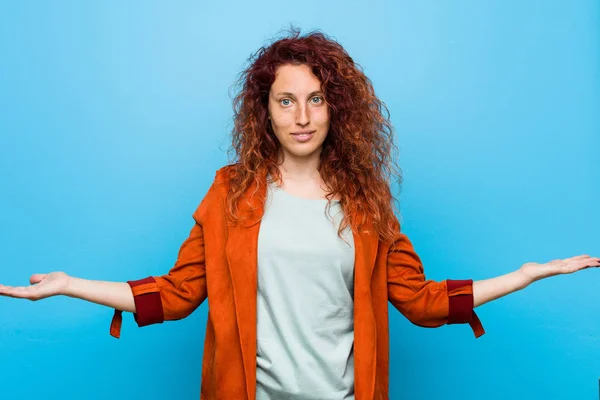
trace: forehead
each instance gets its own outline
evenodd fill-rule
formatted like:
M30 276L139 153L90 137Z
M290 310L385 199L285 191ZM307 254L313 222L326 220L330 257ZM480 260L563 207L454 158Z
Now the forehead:
M312 72L310 67L306 65L290 65L286 64L277 68L274 82L271 87L271 92L276 93L282 91L296 93L312 92L321 90L321 83L318 79Z

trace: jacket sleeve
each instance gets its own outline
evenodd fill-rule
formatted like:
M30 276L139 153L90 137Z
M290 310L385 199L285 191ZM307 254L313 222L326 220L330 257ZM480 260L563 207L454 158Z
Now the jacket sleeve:
M426 279L421 261L406 235L399 232L396 238L390 247L387 255L388 291L388 299L396 308L414 324L425 327L436 327L449 324L469 323L476 337L481 337L485 332L474 310L472 286L472 280L447 280L439 282Z
M213 183L193 216L195 223L186 239L181 246L175 264L166 275L158 276L150 276L143 279L128 281L132 291L136 308L134 319L139 327L163 322L167 320L175 320L182 319L189 315L207 298L205 259L205 247L203 221L213 195L215 183ZM120 330L122 323L122 310L115 310L109 333L116 338L120 338Z

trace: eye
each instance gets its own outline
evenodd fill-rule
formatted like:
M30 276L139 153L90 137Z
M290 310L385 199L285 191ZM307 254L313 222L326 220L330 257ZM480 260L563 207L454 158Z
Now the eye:
M323 101L322 97L318 96L316 96L312 98L311 101L314 104L318 104Z
M289 106L291 104L291 100L286 98L287 99L284 99L280 100L280 104L284 106Z

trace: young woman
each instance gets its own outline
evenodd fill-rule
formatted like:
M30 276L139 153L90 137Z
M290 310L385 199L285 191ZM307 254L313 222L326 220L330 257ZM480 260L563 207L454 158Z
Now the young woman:
M29 287L0 286L1 295L36 300L62 294L115 308L110 334L119 338L122 311L133 312L138 326L185 318L207 298L209 310L204 350L201 395L202 399L355 399L360 400L388 398L388 300L414 324L429 327L468 322L478 337L484 332L473 308L527 286L540 279L600 265L600 259L584 255L542 264L528 262L515 271L486 281L452 280L437 282L425 279L423 267L408 238L400 230L390 186L391 178L398 177L392 156L392 130L384 104L376 97L371 83L340 45L320 32L302 36L296 33L257 51L241 79L241 91L234 101L235 119L233 134L234 163L218 170L211 186L193 216L195 221L188 238L182 245L176 264L167 274L124 283L84 280L58 272L32 275Z

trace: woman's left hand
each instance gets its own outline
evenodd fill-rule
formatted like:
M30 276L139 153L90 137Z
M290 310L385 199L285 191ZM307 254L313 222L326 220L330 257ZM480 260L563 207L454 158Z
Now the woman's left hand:
M580 270L592 267L600 267L600 258L594 257L587 255L581 255L570 258L554 260L544 264L530 262L521 266L520 271L531 283L541 279L556 275L573 273Z

